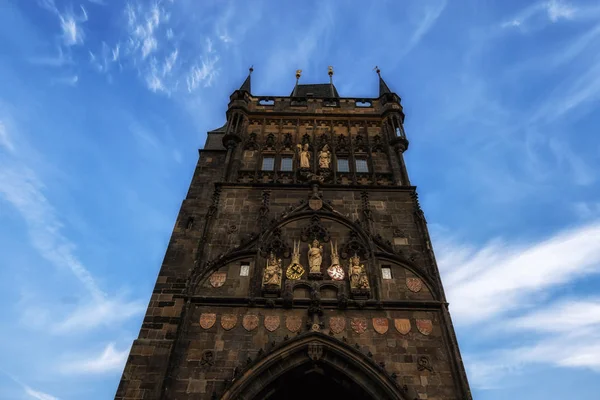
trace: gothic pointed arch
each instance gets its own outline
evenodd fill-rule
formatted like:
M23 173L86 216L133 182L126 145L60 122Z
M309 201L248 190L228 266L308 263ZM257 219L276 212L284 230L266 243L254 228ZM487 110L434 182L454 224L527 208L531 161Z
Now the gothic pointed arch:
M414 400L407 396L407 391L396 382L392 376L385 371L385 367L377 363L359 350L335 338L319 332L309 332L282 343L267 354L260 353L260 357L248 365L245 370L241 371L221 396L221 400L258 400L264 398L266 391L272 397L277 398L277 381L297 371L303 372L295 377L307 377L312 371L332 378L341 377L346 385L351 385L351 389L361 394L359 398L378 400ZM314 393L313 398L318 398L319 393ZM324 375L322 371L329 372Z
M375 255L380 261L389 261L402 267L407 269L423 281L436 300L444 301L443 297L438 288L435 277L425 271L424 270L408 260L393 253L381 252L376 252Z

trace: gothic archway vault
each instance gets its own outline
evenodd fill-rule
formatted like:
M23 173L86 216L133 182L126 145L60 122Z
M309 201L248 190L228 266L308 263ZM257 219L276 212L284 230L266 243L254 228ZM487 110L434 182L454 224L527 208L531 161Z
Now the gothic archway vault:
M318 332L311 332L289 340L249 366L227 389L220 400L272 400L301 398L309 393L311 399L332 398L330 393L335 392L337 397L347 393L346 399L399 400L409 400L405 393L387 373L371 359L358 350L339 340Z

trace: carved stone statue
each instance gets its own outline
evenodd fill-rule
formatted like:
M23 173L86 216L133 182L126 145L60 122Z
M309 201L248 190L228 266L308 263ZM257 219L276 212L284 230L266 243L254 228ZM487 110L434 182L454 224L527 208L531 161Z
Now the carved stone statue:
M305 143L302 147L299 143L297 146L299 154L300 166L300 168L305 169L309 169L310 167L310 158L309 145Z
M263 287L272 289L281 287L282 275L282 259L277 259L275 255L271 253L267 261L267 265L264 271L263 282Z
M321 246L319 242L316 238L309 246L308 252L309 268L309 273L321 273L322 256L323 252L323 246Z
M350 264L348 273L349 277L351 290L355 291L356 290L361 291L368 290L370 287L368 279L364 265L360 263L360 258L356 254L350 258Z
M331 158L331 152L330 152L327 144L325 144L321 151L319 153L319 167L325 169L326 169L330 168Z

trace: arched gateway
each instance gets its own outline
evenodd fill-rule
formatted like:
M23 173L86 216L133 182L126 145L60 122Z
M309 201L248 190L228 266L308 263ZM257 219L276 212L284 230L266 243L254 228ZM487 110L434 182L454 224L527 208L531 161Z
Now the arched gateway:
M472 400L422 210L414 187L410 184L403 154L409 145L403 128L404 116L399 97L379 78L379 96L370 99L340 97L333 83L318 85L296 84L290 97L252 96L249 77L230 97L226 125L208 133L190 187L181 209L137 340L133 343L115 400L316 400L320 399L369 400L401 399Z
M391 399L414 400L408 398L405 389L399 387L398 383L385 372L385 368L376 364L373 360L356 349L332 337L316 332L311 332L282 343L260 359L248 366L226 391L220 399L225 400L304 400L308 398L312 400L328 400L341 397L346 400L384 400Z

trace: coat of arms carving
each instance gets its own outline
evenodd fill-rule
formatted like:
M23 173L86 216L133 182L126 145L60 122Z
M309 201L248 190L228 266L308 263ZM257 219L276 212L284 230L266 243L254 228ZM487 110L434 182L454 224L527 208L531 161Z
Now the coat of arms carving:
M366 318L351 318L350 322L352 330L354 330L356 333L361 334L365 332L367 328L367 322Z
M248 314L243 317L242 324L244 328L248 331L251 331L258 327L259 322L259 318L258 315L250 314Z
M407 278L406 280L406 284L409 290L413 292L419 292L422 288L422 283L421 279L417 278Z
M202 313L200 317L200 326L204 329L208 329L212 327L216 321L216 314L212 313Z
M298 332L302 324L302 317L300 316L288 316L286 319L286 328L291 332Z
M427 336L431 334L432 332L433 325L431 320L427 319L417 319L416 322L417 328L420 333Z
M403 335L405 335L409 333L411 329L411 323L409 319L395 319L394 322L395 327L397 331Z
M344 317L330 317L329 320L329 325L330 329L334 334L338 334L342 332L345 328L346 324L346 321Z
M373 327L376 332L380 334L385 334L388 330L389 326L389 322L387 318L380 317L382 318L373 318L372 323L373 321Z
M264 325L267 330L271 332L272 332L279 328L280 324L280 317L278 316L265 316L264 321Z
M226 272L215 272L210 276L209 281L212 287L217 288L223 286L226 280L227 274Z
M221 326L226 330L231 330L237 323L237 315L233 314L223 314L221 318Z

